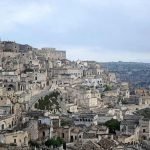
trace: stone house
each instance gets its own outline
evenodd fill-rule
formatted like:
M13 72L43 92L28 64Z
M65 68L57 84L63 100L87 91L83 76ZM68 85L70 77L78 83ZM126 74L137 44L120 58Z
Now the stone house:
M140 133L136 133L139 132L139 121L141 118L141 116L131 115L126 115L121 122L120 126L120 130L121 134L131 136L132 135L136 135L134 134L138 135Z
M146 118L148 119L144 118L139 120L140 134L139 135L141 140L149 140L150 138L150 119Z
M99 141L103 138L108 138L109 133L109 129L105 126L99 125L93 125L85 129L83 133L83 137L82 141L86 141L85 142L89 140L95 141Z
M29 121L25 123L26 125L26 126L23 130L23 131L27 131L29 140L33 140L34 141L38 139L38 121L35 119L30 119Z
M20 146L20 147L24 146L28 146L28 141L29 141L28 137L28 133L25 131L4 131L0 133L0 143L9 144L16 144L16 146Z
M115 119L119 120L123 120L123 113L121 109L115 109L111 108L113 109L109 109L108 114L109 115L111 116Z
M17 119L15 115L14 114L12 115L4 116L0 118L0 131L4 130L11 129L17 125Z
M104 92L105 96L110 97L118 97L119 95L119 91L120 93L119 89L114 90L106 91Z
M51 78L51 80L49 82L50 85L55 84L61 87L61 86L64 87L73 83L73 77L72 79L71 75L67 74L61 74L63 75L59 75L56 77Z
M51 114L47 116L51 119L53 128L56 129L54 128L59 128L61 125L61 121L60 116L56 115L51 115Z
M82 139L83 135L82 128L78 127L74 127L64 126L65 127L61 127L57 129L57 136L61 138L66 142L69 143L77 141Z
M143 101L142 97L136 95L132 95L128 98L124 98L124 99L126 103L131 105L132 104L136 105L140 105L144 102Z
M50 60L59 60L66 59L66 52L65 51L61 51L57 50L54 48L43 48L40 50L36 51L36 54L42 56L43 56L49 59Z
M93 71L93 68L89 68L83 71L83 76L88 77L86 78L93 77L94 79L95 75Z
M98 98L93 95L92 91L87 89L82 89L82 88L78 91L77 96L77 102L78 106L83 107L89 108L92 107L97 107L98 102Z
M69 112L73 113L77 113L78 111L78 106L76 104L72 103L68 103L67 105L66 103L66 107Z
M38 138L42 140L42 139L46 139L54 137L53 136L53 128L52 121L49 117L45 116L43 117L39 117L38 122Z
M89 86L101 86L102 87L104 83L103 84L103 79L101 78L86 78L83 84Z
M149 105L150 103L150 96L144 96L140 97L142 98L142 104Z
M73 116L73 120L75 125L83 125L89 127L87 126L96 125L98 124L98 115L97 114L89 113L85 113L81 114L77 114Z
M125 89L120 89L120 96L122 96L124 98L129 98L130 96L130 91Z
M47 72L45 71L41 71L39 72L35 72L34 75L34 81L39 84L41 88L45 88L47 84Z
M111 82L116 83L117 81L116 82L116 77L115 73L109 73L108 75L110 83Z
M83 75L83 70L76 68L68 68L67 70L67 74L73 75L78 78L81 78Z
M15 91L18 90L18 82L20 82L20 77L16 71L17 70L12 70L10 71L6 71L2 72L2 75L4 87L6 87L8 91L13 90Z

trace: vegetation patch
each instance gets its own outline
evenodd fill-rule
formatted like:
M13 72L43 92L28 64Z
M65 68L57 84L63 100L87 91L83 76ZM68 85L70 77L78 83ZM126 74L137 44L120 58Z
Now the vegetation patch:
M118 129L119 132L120 128L120 122L119 121L115 119L112 119L108 121L104 124L109 128L109 133L111 133L115 134Z
M45 97L38 100L38 101L39 102L34 105L35 107L36 108L42 110L46 110L53 111L51 110L55 109L59 111L60 108L59 103L59 99L60 93L57 91L55 91L51 93L50 94L45 96Z
M144 118L150 119L150 108L147 108L139 110L136 112L137 115L144 116Z
M53 146L54 148L61 147L59 146L63 145L64 141L59 137L56 138L48 139L45 143L46 146L49 147Z

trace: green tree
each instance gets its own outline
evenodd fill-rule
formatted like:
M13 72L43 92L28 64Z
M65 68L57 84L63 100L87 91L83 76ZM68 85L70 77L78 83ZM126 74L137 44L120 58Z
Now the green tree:
M29 141L29 145L32 147L34 147L39 148L39 144L35 141Z
M55 147L59 147L64 143L62 139L59 137L58 136L55 140L55 138L49 139L45 142L45 144L47 147L51 147L51 146Z
M72 124L71 120L67 119L69 120L63 120L62 118L61 122L61 126L71 126Z
M116 130L120 130L120 122L119 121L115 119L112 119L108 121L104 124L109 128L109 132L112 133L116 133Z
M105 85L105 87L104 91L110 91L112 89L109 85Z
M58 96L61 94L57 91L55 91L53 92L48 95L46 95L43 99L42 97L38 100L38 104L33 105L36 106L34 107L39 109L42 110L52 110L54 105L55 105L57 110L59 110L60 106L59 107Z

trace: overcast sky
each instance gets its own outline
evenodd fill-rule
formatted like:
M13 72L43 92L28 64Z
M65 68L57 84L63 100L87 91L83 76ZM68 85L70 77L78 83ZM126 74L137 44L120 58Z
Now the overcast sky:
M150 62L150 0L4 0L0 2L0 36L2 40L12 40L21 43L26 43L38 48L43 47L55 47L59 49L63 49L67 51L67 57L73 60L82 59L86 60L109 61L137 61Z

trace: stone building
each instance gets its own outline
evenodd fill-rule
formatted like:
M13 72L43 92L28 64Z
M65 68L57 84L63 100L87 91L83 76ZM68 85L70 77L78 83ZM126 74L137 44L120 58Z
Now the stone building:
M89 113L86 113L82 114L78 114L77 116L77 114L73 116L73 120L75 125L84 125L88 127L89 126L93 125L97 125L98 123L98 115L97 114Z
M51 60L61 60L66 59L66 52L65 51L61 51L57 50L54 48L42 48L42 49L37 51L36 53L39 55L44 56L48 59Z
M7 90L10 91L12 90L17 91L19 87L18 86L18 82L20 82L20 77L16 71L14 70L15 71L11 70L13 71L8 71L2 72L2 75L4 87L7 87Z
M115 73L109 73L108 75L110 83L111 82L116 83L117 81L116 82L116 77Z
M103 79L101 78L86 78L84 82L84 85L91 86L96 86L94 87L98 86L102 87L104 84Z
M0 143L9 144L15 144L16 146L20 146L20 147L24 146L28 146L28 143L29 139L28 141L28 136L27 132L21 131L4 131L0 133Z
M51 117L47 117L45 116L43 117L39 117L38 122L38 137L40 140L45 139L52 138L53 136L53 124L51 119L49 118Z
M140 129L139 125L139 121L141 118L141 116L131 115L127 115L125 116L123 121L121 121L120 128L120 132L123 137L123 135L129 138L125 138L124 141L124 142L131 141L131 142L134 141L138 141L139 137L139 133Z
M140 130L140 134L139 135L141 140L149 140L150 138L150 119L146 118L148 119L144 118L142 119L140 119L139 122Z
M86 141L85 142L89 140L96 141L98 141L102 139L103 138L108 138L109 134L109 130L106 126L96 125L91 125L91 126L85 129L83 134L83 138L82 141Z
M95 94L96 90L95 92L87 88L87 89L83 87L84 88L80 87L82 88L79 88L76 94L77 94L77 105L81 107L89 108L93 107L97 107L98 101L99 98L100 100L100 94L97 95L96 92Z
M75 142L82 139L83 135L83 133L82 128L78 127L74 127L64 126L65 127L61 127L57 129L57 136L62 138L65 142L70 143Z
M32 120L28 120L30 121L26 123L26 126L24 130L23 128L23 131L27 131L29 140L33 140L34 141L38 139L38 121L35 119L30 119Z
M4 116L0 118L0 131L8 129L11 129L17 125L17 119L15 115L7 115L9 116Z
M81 78L83 75L83 70L76 68L68 68L67 70L67 74L72 75L73 75L78 78Z

